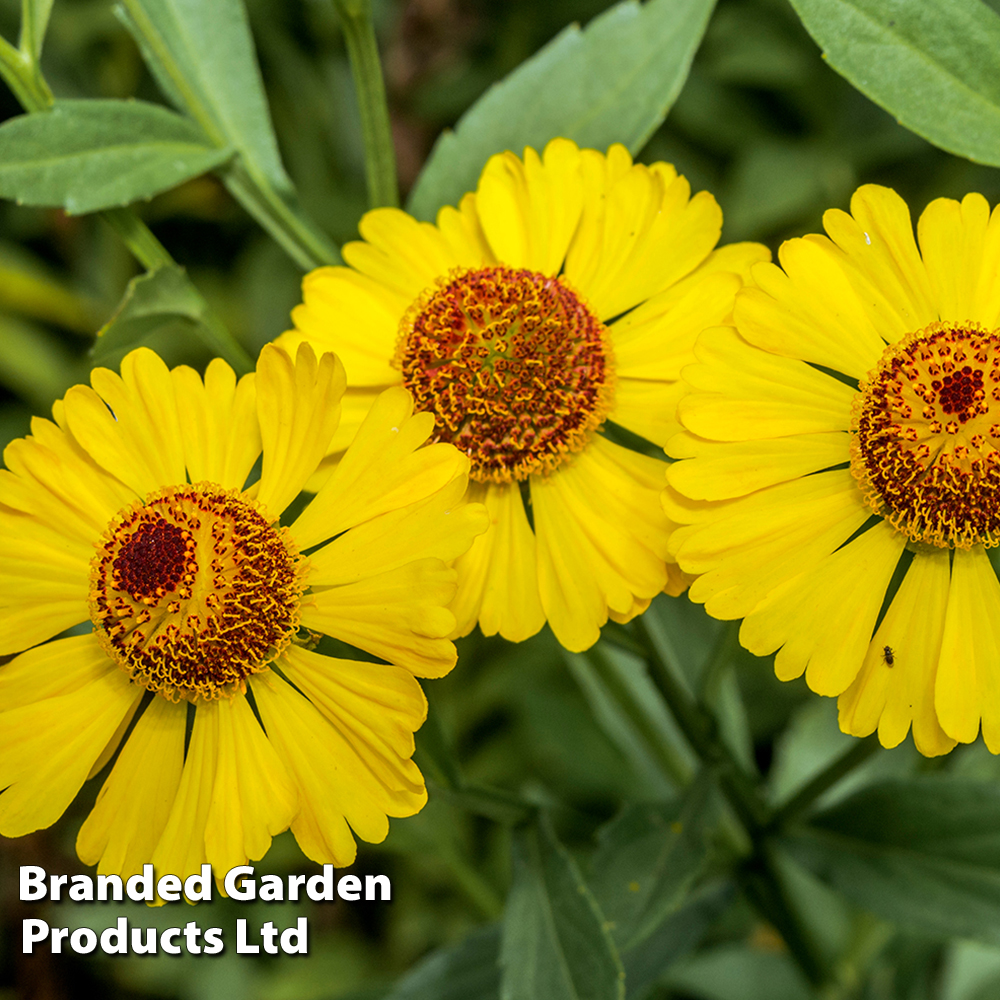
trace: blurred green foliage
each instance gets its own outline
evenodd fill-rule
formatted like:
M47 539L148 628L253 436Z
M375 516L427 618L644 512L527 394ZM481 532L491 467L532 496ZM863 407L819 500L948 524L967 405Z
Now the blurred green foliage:
M612 629L593 657L567 657L547 632L518 646L474 635L461 642L460 668L427 686L432 718L418 736L418 760L431 782L431 803L412 819L395 821L384 845L363 847L354 871L392 876L393 903L249 907L219 899L196 912L203 927L308 915L313 933L309 958L87 958L20 954L19 921L37 910L16 901L16 865L41 864L54 873L79 871L72 844L100 784L92 780L62 822L29 838L0 842L0 1000L15 996L179 997L188 1000L482 1000L500 996L496 959L536 941L540 953L584 954L589 934L613 938L627 974L628 997L793 1000L814 995L779 936L749 905L752 872L738 887L717 859L745 847L724 809L697 780L684 800L670 777L692 773L695 758L654 696L627 629ZM714 192L725 212L724 239L768 242L819 229L824 209L847 206L855 186L872 181L895 186L917 214L931 198L982 191L992 203L1000 199L1000 173L939 151L895 122L826 65L787 0L719 0L685 87L640 158L673 161L693 185ZM863 848L870 868L808 859L819 835L859 838L843 815L872 797L872 782L923 776L925 800L936 800L935 777L954 776L967 804L1000 778L1000 768L981 746L961 748L943 760L924 760L908 745L873 757L818 801L827 810L810 836L777 845L772 861L787 894L807 916L823 960L835 964L838 996L882 1000L980 1000L1000 994L1000 948L952 938L930 919L907 925L906 897L891 898L893 879L906 880L906 845L881 842L876 827ZM138 265L100 218L0 203L0 444L18 435L91 367L95 331L110 321ZM478 97L575 20L586 22L605 9L604 0L382 0L375 5L402 185L411 188L441 129L453 125ZM281 154L305 213L338 245L354 237L365 203L364 150L345 46L328 0L249 0L247 6ZM673 640L689 686L701 692L732 755L763 782L770 804L785 802L857 742L838 733L834 704L776 680L770 663L740 652L730 666L713 664L713 649L731 648L733 637L686 602L661 598L649 615ZM218 179L204 175L138 206L141 215L250 355L282 331L299 296L300 270L240 207ZM41 62L56 97L163 101L135 43L105 0L56 0ZM914 877L942 885L960 877L989 888L975 923L997 942L997 851L989 828L971 832L976 851L949 824L959 806L935 809L934 856ZM155 334L152 343L171 364L207 362L194 313ZM530 922L545 895L564 900L560 919L585 927L583 945L557 923L535 940ZM284 874L312 870L286 833L257 870ZM519 832L512 865L509 819L526 804L545 806L552 825ZM168 926L191 918L183 905L125 911L136 926ZM519 944L498 926L512 881L526 939ZM46 911L51 922L80 925L112 916L62 904ZM17 38L19 11L14 0L0 4L0 35ZM617 971L597 955L593 982L613 981ZM652 870L660 880L651 896L630 887ZM594 925L592 900L615 919L611 929ZM2 90L0 118L21 112L13 96ZM622 707L631 701L647 706L640 723ZM670 749L667 758L651 750L650 733Z

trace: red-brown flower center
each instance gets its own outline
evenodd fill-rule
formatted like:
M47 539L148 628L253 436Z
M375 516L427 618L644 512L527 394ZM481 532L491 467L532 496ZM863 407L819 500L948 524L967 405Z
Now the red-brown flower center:
M264 668L295 638L299 621L299 600L303 589L300 559L286 531L269 524L252 502L212 484L202 483L163 490L120 512L109 525L91 565L90 611L98 636L106 650L135 681L173 701L228 697L244 689L246 677Z
M611 407L614 384L612 356L606 328L563 280L528 270L496 266L452 272L414 302L402 321L396 363L419 409L435 413L435 440L451 442L472 458L471 477L482 482L508 482L551 471L584 447Z
M986 331L975 323L941 322L920 331L887 348L877 368L862 381L855 405L851 467L873 510L916 541L943 547L969 548L973 544L997 545L1000 535L1000 331Z

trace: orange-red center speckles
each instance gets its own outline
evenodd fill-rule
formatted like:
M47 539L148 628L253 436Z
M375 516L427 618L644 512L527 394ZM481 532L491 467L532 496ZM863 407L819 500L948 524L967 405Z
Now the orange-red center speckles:
M229 697L244 689L246 677L266 667L297 634L303 572L302 561L285 530L269 525L253 502L206 482L162 490L116 515L105 532L91 566L90 611L100 642L135 681L173 701Z
M988 332L975 323L942 322L926 328L887 348L877 368L862 381L854 409L851 468L871 507L911 539L943 547L968 548L978 543L994 547L1000 539L1000 331Z
M472 458L471 477L482 482L508 482L551 471L585 446L612 406L614 383L612 357L606 328L563 280L528 270L496 266L453 271L417 299L402 321L396 360L406 386L414 395L417 408L435 413L435 440L452 443Z

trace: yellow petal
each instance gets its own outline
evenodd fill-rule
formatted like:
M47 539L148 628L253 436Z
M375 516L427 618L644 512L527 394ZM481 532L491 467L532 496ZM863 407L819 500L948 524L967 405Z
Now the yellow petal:
M186 703L174 704L155 696L134 728L98 796L95 806L81 828L77 840L77 851L84 864L97 865L100 874L118 874L124 879L141 871L143 864L151 862L154 849L162 834L175 799L183 766L186 717Z
M135 500L136 494L90 459L68 433L49 421L33 417L32 436L11 442L3 453L8 472L0 469L0 504L37 516L51 529L77 543L89 553L115 513Z
M108 661L110 669L71 692L28 704L0 713L0 787L7 789L0 796L0 835L11 837L21 836L50 825L60 817L81 787L91 768L124 716L141 695L120 670Z
M829 210L823 215L824 228L842 253L842 266L858 297L883 340L892 342L908 332L918 330L939 318L925 267L917 251L909 210L904 200L892 189L870 184L859 188L851 198L851 216L839 210Z
M439 210L436 221L437 227L448 246L453 259L466 267L474 267L497 263L496 258L483 231L476 207L476 195L471 192L463 196L458 207L444 206Z
M141 348L126 355L121 364L121 377L104 368L96 368L91 373L92 388L76 385L67 392L64 403L67 426L83 449L102 467L142 496L164 486L180 484L186 481L181 430L171 376L164 362L150 349Z
M219 732L218 759L204 837L207 857L216 873L224 873L238 865L262 858L271 845L272 837L287 829L297 809L297 792L285 768L254 715L245 696L238 696L231 701L218 701Z
M485 236L497 260L509 266L527 268L549 275L559 273L578 223L583 202L583 182L580 170L580 152L574 143L565 139L554 139L547 146L541 159L532 148L525 148L523 161L510 151L491 157L482 173L477 190L475 204Z
M595 643L611 609L622 616L630 613L639 601L657 595L666 585L665 557L671 525L658 502L666 463L634 453L597 436L586 451L548 477L534 477L530 480L538 548L539 588L542 604L555 635L566 648L577 652Z
M307 698L269 671L251 678L251 686L266 730L298 790L300 809L292 824L292 830L303 852L314 861L344 867L353 862L357 850L348 825L364 840L374 843L382 842L388 831L387 815L409 815L419 810L425 798L415 795L404 811L395 812L397 796L390 796L352 746Z
M780 680L791 680L805 673L809 687L821 695L839 696L855 679L870 644L878 613L907 538L882 520L865 533L819 561L814 567L785 581L764 598L741 625L740 642L757 656L765 656L779 649L774 669Z
M378 516L341 534L334 540L310 555L310 584L327 586L348 583L395 569L415 560L431 557L447 561L454 560L467 550L475 537L488 529L489 515L480 504L464 502L467 482L465 475L459 475L439 491L420 501Z
M263 443L263 464L257 500L265 505L273 518L277 518L302 489L327 451L339 419L340 400L345 388L344 369L333 354L325 354L318 360L308 345L301 346L294 361L281 349L268 344L262 351L258 361L256 386L258 415Z
M721 441L746 440L849 429L854 389L798 360L775 356L750 345L728 326L704 331L695 348L699 363L685 367L684 377L693 390L678 403L679 419L686 428L699 436Z
M580 289L601 319L610 319L633 307L685 277L703 262L715 245L721 232L722 214L713 196L704 191L691 198L689 182L664 163L651 167L635 164L622 171L620 163L611 163L613 156L621 160L628 158L623 146L610 149L607 159L590 150L580 154L587 186L580 225L566 260L565 274L572 285Z
M775 486L733 502L716 515L674 530L670 546L678 564L687 572L701 574L690 588L691 601L706 604L706 610L715 617L730 619L747 616L777 585L808 569L841 546L870 516L870 511L849 470L834 470Z
M667 480L672 486L691 499L715 500L739 497L778 483L796 479L850 460L850 438L845 430L758 441L716 442L700 438L688 432L677 433L667 445L668 454L675 458L689 460L674 463L667 469Z
M386 573L313 593L302 605L301 618L303 626L331 635L390 662L407 668L418 676L441 677L453 667L457 657L453 644L446 639L455 631L455 617L447 608L455 593L455 572L436 559L422 559Z
M399 667L351 660L336 659L291 646L282 664L284 674L312 703L341 736L368 770L373 781L380 786L391 815L407 815L420 809L425 799L424 782L419 770L411 759L415 748L414 733L426 719L427 705L421 687L411 673Z
M457 592L451 607L458 624L458 634L464 635L471 631L478 621L484 635L500 634L509 641L519 642L537 633L546 622L538 591L535 537L528 522L518 482L506 484L473 484L468 495L485 503L489 519L489 530L475 540L468 552L455 562L458 578Z
M406 300L403 310L439 277L446 275L455 267L475 265L479 261L456 258L448 239L433 225L418 221L399 209L381 208L366 213L358 226L364 242L352 242L343 246L341 253L346 263L390 291L401 301Z
M965 743L974 741L978 733L981 719L984 739L992 753L1000 752L1000 583L982 546L975 546L970 551L956 550L953 558L951 582L935 686L935 707L942 729L952 738Z
M426 498L468 471L468 459L450 444L436 444L421 448L433 430L433 416L428 413L413 414L413 402L408 390L395 386L379 396L358 432L353 443L317 495L292 526L292 532L301 548L308 548L362 522Z
M820 235L786 241L779 250L779 258L783 271L773 264L758 264L751 273L757 288L747 288L738 295L734 312L737 327L748 342L779 355L815 363L859 379L876 364L885 345L866 302L848 278L842 255L831 242Z
M40 645L21 654L0 668L0 713L46 699L70 694L119 668L107 655L94 635L90 634L60 639Z
M694 346L698 337L705 329L723 324L731 314L737 293L743 284L736 274L716 272L695 275L638 306L609 327L613 345L616 372L630 378L676 380L684 366L694 360Z
M677 410L680 399L690 391L688 386L680 381L654 381L619 377L615 386L614 408L609 415L609 420L662 447L682 429L677 420Z
M841 695L838 702L841 729L853 735L866 736L877 728L882 746L894 747L904 740L912 724L914 742L919 752L926 756L935 756L952 750L956 741L947 736L938 723L934 707L934 690L949 590L949 553L943 550L915 555L906 575L868 649L862 668L853 684ZM890 667L884 652L886 646L890 648L893 662Z
M231 366L217 357L207 367L204 380L191 367L181 366L171 371L178 407L185 459L190 482L208 481L233 489L242 489L262 447L260 431L256 411L256 400L253 375L244 376L238 382Z
M196 709L193 728L179 784L165 825L150 860L158 874L174 874L182 879L200 872L200 866L208 861L205 843L205 832L213 797L215 778L218 768L220 733L219 702L200 702ZM216 877L221 877L225 872L215 871Z
M433 283L433 275L411 293L400 296L371 278L345 267L324 267L309 273L303 280L303 303L291 312L295 330L287 332L277 339L276 343L294 357L302 341L310 343L318 354L333 351L342 361L351 385L376 386L395 383L400 373L391 367L402 319L411 302L425 286ZM401 252L405 253L406 247L401 233Z

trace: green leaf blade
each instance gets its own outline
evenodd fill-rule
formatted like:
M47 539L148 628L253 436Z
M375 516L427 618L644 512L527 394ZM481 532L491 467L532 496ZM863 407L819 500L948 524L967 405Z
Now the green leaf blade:
M219 144L229 143L237 150L250 169L259 171L277 189L286 193L292 187L281 162L246 13L242 0L123 0L124 22L136 39L146 61L168 98L199 121Z
M59 101L51 111L16 117L0 126L0 195L28 205L62 207L70 214L81 214L124 205L168 190L223 163L232 153L209 145L197 126L163 107L138 101Z
M907 128L943 149L978 162L1000 166L1000 17L978 0L836 0L791 0L793 6L833 67L866 96L895 116Z
M553 136L565 136L584 146L603 149L615 142L622 142L635 154L663 120L682 88L716 0L650 0L642 6L634 0L625 0L594 19L584 30L572 25L488 92L461 118L454 132L448 131L439 138L409 200L408 210L420 219L432 219L441 205L456 204L464 193L475 189L480 171L490 155L510 149L520 155L526 145L540 150Z
M861 906L903 925L947 936L963 936L1000 943L1000 790L995 783L949 778L913 778L882 781L868 786L813 817L808 827L787 839L787 846L802 864Z
M501 1000L621 1000L624 996L624 972L603 915L574 862L544 821L516 831L513 840L514 879L505 914L500 961L502 971Z

